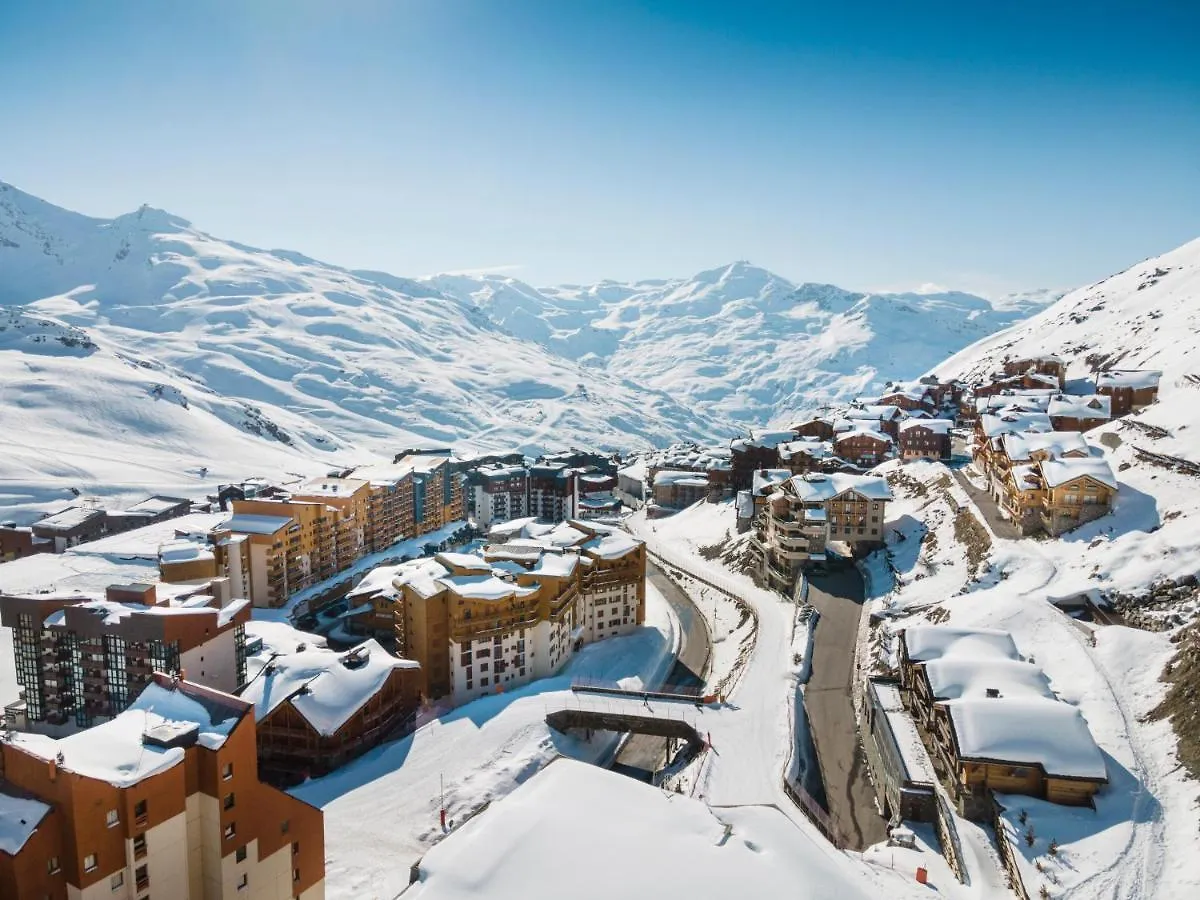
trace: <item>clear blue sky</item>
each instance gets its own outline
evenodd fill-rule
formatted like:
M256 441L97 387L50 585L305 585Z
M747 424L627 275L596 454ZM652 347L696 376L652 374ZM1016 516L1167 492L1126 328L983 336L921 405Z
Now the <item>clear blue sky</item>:
M532 283L682 275L744 257L797 280L829 281L853 288L910 287L929 282L992 292L1087 282L1200 235L1200 3L997 0L986 2L735 3L598 0L249 0L166 2L4 0L0 12L0 178L54 202L95 215L115 215L146 202L184 216L208 232L262 246L295 249L336 263L409 275L505 266Z

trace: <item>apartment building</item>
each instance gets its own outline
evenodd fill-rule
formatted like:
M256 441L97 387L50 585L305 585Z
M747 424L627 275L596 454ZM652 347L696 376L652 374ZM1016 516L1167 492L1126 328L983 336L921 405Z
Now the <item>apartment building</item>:
M780 467L778 446L797 440L800 436L793 430L772 431L768 430L752 429L748 437L731 440L730 447L733 491L750 489L754 471Z
M326 648L323 638L290 630L282 640L271 639L274 631L254 643L261 645L248 661L250 677L238 696L254 703L260 772L273 781L296 784L306 777L323 775L398 734L406 724L411 724L420 701L421 683L418 662L392 656L372 638L343 652Z
M902 459L916 459L949 460L952 455L950 430L954 423L947 419L925 419L911 418L899 424L898 431L899 454Z
M1119 417L1144 408L1156 402L1162 372L1154 370L1111 370L1098 373L1095 378L1096 394L1111 398L1111 412L1114 417Z
M577 496L576 471L562 463L538 463L528 469L528 486L529 490L528 515L553 523L575 518L577 511Z
M465 502L462 476L452 470L450 451L415 451L402 455L396 465L411 467L413 473L415 534L420 535L434 531L448 524L465 518Z
M1006 360L1003 364L1003 374L1008 377L1017 377L1030 373L1045 376L1053 380L1052 386L1056 386L1058 391L1064 391L1066 387L1066 366L1063 359L1054 355L1043 355Z
M107 533L107 518L104 509L79 506L72 506L41 519L31 525L31 531L34 537L52 542L53 552L60 553L69 547L98 539Z
M388 465L358 467L352 471L353 477L366 481L369 486L366 539L366 552L373 553L385 549L395 543L413 536L415 532L414 493L414 475L412 467L392 464Z
M754 533L750 544L760 566L760 579L778 590L790 590L800 572L810 564L824 560L829 542L846 542L855 556L882 545L887 502L893 499L887 481L881 477L840 473L810 473L785 479L767 496L764 508L754 519Z
M324 895L324 836L322 811L258 781L253 705L232 695L158 673L127 710L101 725L61 739L20 733L0 738L0 895L9 898L145 900L151 897L178 900L291 900L320 900Z
M991 814L986 791L1033 795L1065 805L1086 805L1108 780L1105 761L1078 707L1058 700L1041 669L1021 657L1010 634L1000 630L925 625L909 627L900 633L899 652L902 695L921 729L928 735L939 767L945 772L961 813L976 819Z
M550 525L527 519L506 530L481 554L446 553L377 570L350 595L355 604L371 604L370 624L391 622L398 652L420 663L423 696L430 698L449 696L456 703L486 694L502 692L556 672L583 643L628 634L645 621L645 545L616 528L578 520Z
M879 431L867 428L855 428L837 435L833 443L835 455L859 468L865 469L870 468L894 456L894 442L891 436Z
M51 539L35 536L30 526L17 526L15 522L0 523L0 563L9 561L38 553L54 552L54 543Z
M290 503L310 503L324 506L323 528L334 530L331 552L319 556L315 576L320 581L346 569L366 553L367 544L370 486L368 481L361 479L334 477L326 477L308 481L291 494Z
M666 510L680 510L708 498L711 492L711 487L708 474L704 472L660 470L654 474L653 493L655 505Z
M127 708L150 682L153 672L186 673L195 681L219 690L232 691L246 679L244 626L250 615L249 602L231 597L229 582L219 579L194 590L160 594L154 584L111 585L102 597L83 594L0 595L0 623L12 629L16 675L23 699L5 709L6 722L10 727L63 735L111 719Z
M494 523L507 521L529 515L529 475L524 465L497 465L481 467L471 475L475 522L481 527L488 528Z

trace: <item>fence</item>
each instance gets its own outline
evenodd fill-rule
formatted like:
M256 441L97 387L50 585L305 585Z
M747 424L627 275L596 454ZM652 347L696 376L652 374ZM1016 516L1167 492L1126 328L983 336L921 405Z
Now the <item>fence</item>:
M848 843L837 829L831 817L802 786L785 777L782 781L785 792L793 802L835 848L841 850L847 847Z
M943 855L959 883L967 883L967 870L959 837L953 815L941 793L937 791L937 806L936 825L942 849Z
M1008 837L1005 822L1001 815L1001 807L989 793L992 804L992 823L999 855L1007 873L1010 887L1020 900L1031 900L1024 885L1016 859L1016 851Z

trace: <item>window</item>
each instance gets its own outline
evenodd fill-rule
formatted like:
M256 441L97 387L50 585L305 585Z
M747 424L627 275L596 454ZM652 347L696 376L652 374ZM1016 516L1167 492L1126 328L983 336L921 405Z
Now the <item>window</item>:
M149 886L148 865L143 865L135 868L135 876L136 888L139 892L144 890Z
M248 887L248 874L244 872L241 876L237 885L237 890L240 891Z
M235 795L231 792L224 797L223 804L223 809L228 810L233 809L235 805Z
M290 820L284 819L281 824L281 833L286 834L290 831Z
M247 856L247 845L242 845L237 850L235 856L235 862L242 862L246 860Z
M85 873L89 873L93 871L97 868L97 858L96 854L89 854L84 857L83 865Z
M139 834L133 838L133 847L135 859L140 859L146 856L147 853L146 838L145 834Z
M109 810L106 814L106 825L109 829L120 824L120 819L118 811L114 809L115 810Z
M148 806L147 801L143 799L135 803L134 811L136 824L144 824L147 817L147 812Z
M61 870L58 857L54 856L47 861L47 872L51 875L56 874Z
M233 774L233 763L225 763L222 769L222 776L223 780L228 780L232 778Z
M293 869L293 882L299 882L301 877L299 869Z
M480 682L482 687L487 687L489 684L489 677L481 677Z
M115 874L110 877L110 889L116 891L124 885L124 874L123 871Z
M224 838L227 840L233 838L236 834L236 823L232 822L224 828Z
M489 671L489 663L481 663L479 668L481 672L485 672Z

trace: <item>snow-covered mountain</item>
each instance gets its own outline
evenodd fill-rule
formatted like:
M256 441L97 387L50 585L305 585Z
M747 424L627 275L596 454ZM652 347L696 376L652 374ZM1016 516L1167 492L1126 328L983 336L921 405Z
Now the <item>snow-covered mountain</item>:
M832 401L840 401L881 388L886 380L913 377L962 347L1026 317L1060 296L1047 291L1005 297L994 303L966 293L858 293L823 284L796 284L746 262L739 262L683 279L536 288L510 277L442 275L426 280L433 288L477 305L506 330L599 370L618 374L666 392L710 416L743 424L779 421Z
M357 274L291 252L262 250L207 235L176 216L147 207L113 219L97 219L62 209L0 182L0 306L8 306L9 338L0 350L0 433L9 449L0 461L0 477L20 507L39 484L74 485L101 494L114 482L155 483L149 475L159 465L168 487L198 470L240 474L287 459L329 464L421 444L535 449L579 443L607 447L665 444L683 434L719 437L728 431L664 393L646 389L626 378L585 367L502 329L475 308L417 282L378 273ZM81 464L82 454L107 458Z

